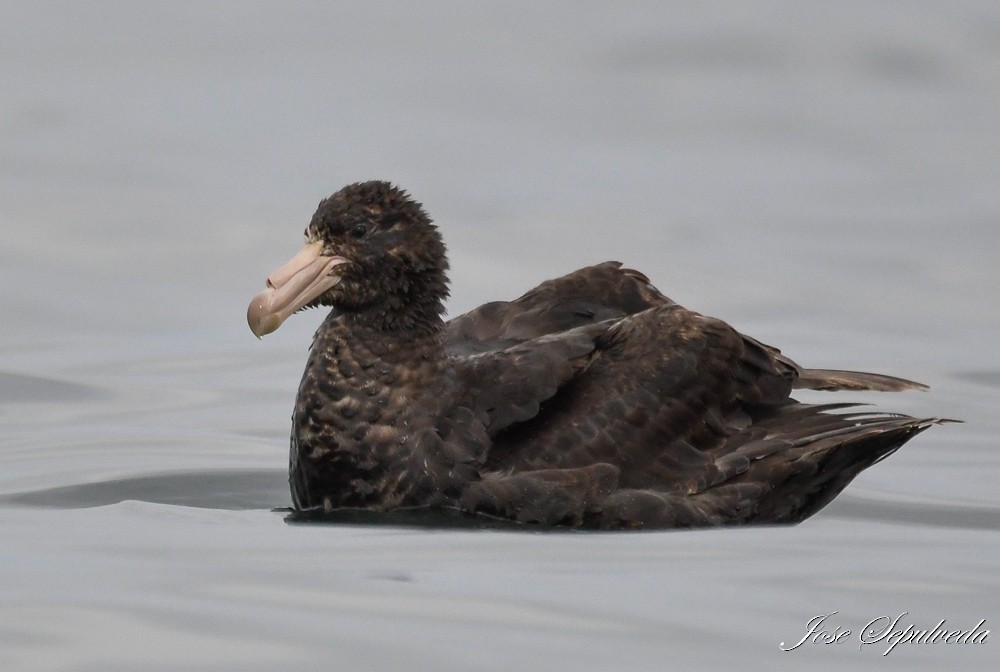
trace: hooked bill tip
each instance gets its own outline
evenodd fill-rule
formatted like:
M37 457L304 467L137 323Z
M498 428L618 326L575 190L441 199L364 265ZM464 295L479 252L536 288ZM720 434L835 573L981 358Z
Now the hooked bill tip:
M269 292L265 291L251 302L247 312L247 322L249 327L252 332L258 339L277 330L281 324L281 317L276 313L269 309L268 302L264 300L265 296Z

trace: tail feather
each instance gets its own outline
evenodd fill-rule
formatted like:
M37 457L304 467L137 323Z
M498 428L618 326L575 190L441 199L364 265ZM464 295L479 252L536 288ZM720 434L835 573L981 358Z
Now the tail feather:
M824 369L802 369L797 379L793 381L793 388L829 391L847 390L864 391L886 391L925 390L929 389L927 385L917 382L892 376L865 372Z

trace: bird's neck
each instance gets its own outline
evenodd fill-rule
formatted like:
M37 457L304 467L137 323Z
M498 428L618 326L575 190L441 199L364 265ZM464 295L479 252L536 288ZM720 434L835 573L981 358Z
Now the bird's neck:
M444 311L443 302L439 299L430 299L422 301L402 300L392 297L352 310L335 311L344 325L356 339L366 338L389 345L395 342L411 342L416 339L436 338L444 328L444 321L442 315Z

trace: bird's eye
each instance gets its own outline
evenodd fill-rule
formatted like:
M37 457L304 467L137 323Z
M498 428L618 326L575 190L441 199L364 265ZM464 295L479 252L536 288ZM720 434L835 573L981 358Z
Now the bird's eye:
M367 227L363 224L357 224L350 232L352 236L359 239L364 237L367 232Z

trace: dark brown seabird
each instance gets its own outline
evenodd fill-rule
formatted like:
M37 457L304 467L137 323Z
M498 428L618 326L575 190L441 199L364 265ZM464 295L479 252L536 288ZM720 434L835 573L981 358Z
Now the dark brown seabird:
M938 420L867 411L842 411L853 404L806 405L789 398L793 389L898 391L926 386L898 378L869 373L802 368L775 349L743 335L724 322L687 310L661 294L643 274L610 261L546 282L513 301L492 302L447 322L443 318L448 264L441 236L418 202L386 181L351 184L321 202L306 231L306 247L267 279L267 290L252 300L247 319L257 337L275 331L290 314L310 306L333 307L315 336L293 412L289 479L295 508L301 510L449 508L525 523L596 528L665 528L801 521L826 505L861 471L879 461Z

